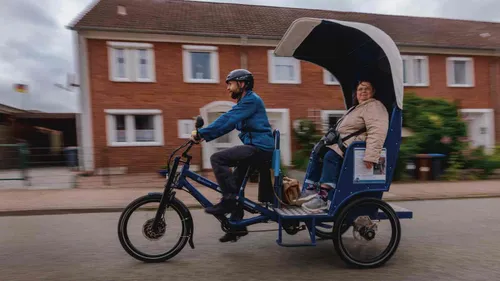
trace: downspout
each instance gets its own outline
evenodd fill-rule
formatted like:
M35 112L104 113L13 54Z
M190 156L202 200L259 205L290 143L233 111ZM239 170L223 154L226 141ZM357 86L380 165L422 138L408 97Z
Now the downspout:
M241 68L248 69L248 57L247 50L246 46L248 45L248 37L245 35L241 35L240 38L241 39L240 44L241 48L240 55L240 62Z

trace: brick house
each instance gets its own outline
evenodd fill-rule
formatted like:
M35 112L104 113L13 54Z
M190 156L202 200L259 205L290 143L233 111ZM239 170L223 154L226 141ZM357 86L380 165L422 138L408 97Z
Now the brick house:
M171 150L186 141L193 126L192 118L200 113L208 124L234 104L225 89L224 78L231 69L243 67L253 72L256 80L255 91L264 99L273 127L281 129L283 163L290 166L294 147L291 127L298 118L312 118L325 128L345 111L341 90L334 77L317 65L288 58L273 57L272 51L292 21L300 17L312 17L363 22L377 26L389 34L397 44L404 58L405 92L414 92L423 97L439 97L460 102L469 125L469 135L475 145L493 146L496 138L500 137L500 67L499 63L500 24L496 23L316 10L176 0L100 0L82 13L69 28L74 31L74 39L78 60L81 90L80 142L83 149L82 163L87 171L106 166L125 167L130 171L150 171L164 165ZM236 130L226 136L210 143L204 143L193 150L193 164L200 165L202 169L210 169L209 157L214 152L239 143Z

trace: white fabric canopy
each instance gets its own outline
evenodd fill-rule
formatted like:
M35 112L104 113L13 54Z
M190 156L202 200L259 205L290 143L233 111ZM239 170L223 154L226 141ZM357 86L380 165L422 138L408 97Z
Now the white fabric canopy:
M297 57L297 50L302 47L302 44L308 40L313 40L317 43L329 40L328 44L352 46L352 52L355 52L357 48L363 48L365 44L356 45L356 39L360 40L359 30L374 41L385 54L390 66L390 72L394 89L394 93L383 92L378 94L395 95L396 104L401 110L403 107L403 97L404 93L403 80L403 66L400 53L395 43L385 32L374 26L365 23L341 21L330 19L306 18L299 18L292 23L277 46L274 52L276 56ZM298 57L299 59L308 60L300 57L311 57L311 61L320 62L324 59L316 52L317 45L302 50ZM331 42L340 36L334 25L341 25L348 28L353 35L345 36L346 28L342 29L342 41ZM372 64L375 65L380 62L380 58L374 56ZM339 54L332 53L332 58ZM388 80L381 83L389 84ZM321 31L317 28L321 25ZM335 23L329 25L325 23ZM328 59L324 54L322 56ZM344 93L345 97L348 94Z

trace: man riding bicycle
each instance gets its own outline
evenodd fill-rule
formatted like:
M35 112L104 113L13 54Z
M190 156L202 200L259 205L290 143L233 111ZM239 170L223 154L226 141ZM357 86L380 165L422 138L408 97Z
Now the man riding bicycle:
M235 69L229 73L226 79L227 89L231 94L231 98L236 99L237 103L232 109L222 115L207 127L192 132L191 140L197 143L203 140L209 142L230 132L234 129L241 131L239 137L243 144L214 153L210 159L216 179L222 191L222 198L220 202L212 207L206 208L204 212L215 215L220 215L231 213L237 219L243 219L243 208L238 208L239 214L232 213L236 208L238 204L236 197L244 175L249 164L253 164L271 160L274 147L274 140L272 130L267 115L263 100L253 91L254 81L253 75L246 69ZM247 234L246 227L238 232L242 235L231 234L229 233L220 239L221 242L226 242ZM230 167L237 167L234 173L230 172Z

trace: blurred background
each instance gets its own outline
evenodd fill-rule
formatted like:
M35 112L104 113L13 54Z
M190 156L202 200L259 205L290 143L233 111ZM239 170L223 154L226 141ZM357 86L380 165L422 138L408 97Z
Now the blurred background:
M272 126L282 132L283 169L291 175L303 175L313 145L346 111L337 79L319 66L289 58L275 58L271 52L292 21L299 17L308 16L365 22L383 29L397 44L403 57L405 90L403 142L394 180L404 182L439 180L490 179L499 178L500 159L497 141L500 136L500 69L499 62L500 24L495 1L421 1L418 6L411 1L331 1L325 0L297 1L236 1L74 0L70 1L52 0L36 1L5 1L0 12L1 31L0 90L0 179L15 179L0 182L4 188L29 186L69 188L79 186L134 186L144 182L143 178L160 178L169 153L185 141L193 127L193 117L201 114L209 123L235 104L226 92L223 78L231 69L243 67L254 73L256 81L255 91L264 99ZM235 131L215 141L194 148L194 169L210 175L210 154L240 143Z

